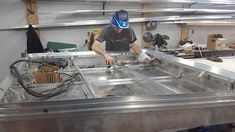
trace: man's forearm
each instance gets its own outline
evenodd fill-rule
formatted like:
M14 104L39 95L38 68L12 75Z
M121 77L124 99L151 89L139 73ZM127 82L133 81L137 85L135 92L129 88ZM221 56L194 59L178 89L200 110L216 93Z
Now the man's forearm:
M99 42L95 41L93 45L92 46L92 50L96 52L98 54L99 54L104 57L106 53L100 46Z
M114 63L114 61L112 57L108 54L100 47L100 43L97 41L95 41L92 47L92 50L96 52L98 54L99 54L106 59L106 63L110 66Z
M142 50L136 43L132 43L131 46L132 50L137 54L139 55L142 51Z
M143 62L150 61L151 58L144 52L142 50L139 46L134 43L132 43L132 48L135 53L138 54L138 60L139 62Z

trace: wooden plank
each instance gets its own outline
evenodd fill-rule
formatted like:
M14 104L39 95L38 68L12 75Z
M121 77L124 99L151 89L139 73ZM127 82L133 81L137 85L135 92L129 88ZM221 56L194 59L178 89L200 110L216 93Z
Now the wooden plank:
M26 3L26 10L27 16L26 20L27 18L27 23L30 24L39 24L37 13L38 13L37 3L36 0L32 0L27 2Z
M27 17L26 15L27 24L30 24L35 25L39 24L39 21L37 13L38 13L37 1L35 0L29 0L31 1L26 1L26 9ZM35 29L36 33L37 31L38 36L40 36L39 31L39 29Z
M152 5L150 4L142 4L142 10L146 10L150 9ZM145 29L145 24L143 21L142 26L142 37L146 31L147 33L146 27ZM140 46L145 47L150 47L150 45L148 43L144 42L143 38L142 41L142 45ZM151 15L151 13L150 12L146 12L141 15L144 17L150 17Z
M188 40L187 37L188 39L189 30L189 26L186 24L181 24L181 40L184 41Z

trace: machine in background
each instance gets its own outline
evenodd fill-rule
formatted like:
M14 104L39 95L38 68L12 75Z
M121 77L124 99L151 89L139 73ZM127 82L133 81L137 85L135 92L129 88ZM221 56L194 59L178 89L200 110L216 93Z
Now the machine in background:
M97 36L100 34L101 30L102 29L94 29L90 32L88 32L88 37L85 41L85 43L87 46L89 51L92 51L92 46Z
M171 39L168 37L170 36L159 34L158 33L154 35L153 36L151 32L145 32L143 36L143 40L147 43L148 43L154 47L158 47L158 48L160 51L168 48L166 47L168 43L167 44L167 40Z

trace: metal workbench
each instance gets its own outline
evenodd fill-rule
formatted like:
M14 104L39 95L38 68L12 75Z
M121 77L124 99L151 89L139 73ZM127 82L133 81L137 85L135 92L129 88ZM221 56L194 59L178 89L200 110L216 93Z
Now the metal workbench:
M2 91L5 91L1 98L0 111L0 131L7 132L48 132L54 131L61 132L139 132L177 131L205 125L234 123L235 119L233 112L235 109L235 98L234 85L235 73L215 66L211 66L179 58L154 51L146 51L149 55L157 59L153 62L149 64L135 62L136 56L130 53L112 53L112 55L118 62L112 68L107 70L104 60L99 56L92 52L77 52L55 53L29 54L27 59L31 60L52 59L60 58L67 59L70 65L61 72L70 73L79 72L83 78L81 82L76 82L70 87L68 91L57 96L45 100L39 99L30 95L21 88L13 78L11 84ZM22 65L22 72L29 76L33 74L32 67ZM54 84L36 85L41 88L47 88Z

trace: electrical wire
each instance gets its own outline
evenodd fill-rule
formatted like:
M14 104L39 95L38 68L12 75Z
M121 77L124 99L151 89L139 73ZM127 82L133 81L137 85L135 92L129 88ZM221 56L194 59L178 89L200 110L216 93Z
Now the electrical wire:
M31 86L25 84L23 80L19 70L18 69L15 65L22 62L31 63L35 63L51 67L52 68L58 69L59 68L49 64L49 61L41 61L23 60L18 60L11 64L9 68L11 73L18 81L20 85L24 88L26 92L33 96L38 97L44 99L50 98L60 94L68 90L68 89L75 81L81 81L81 78L80 73L75 73L71 75L67 74L64 75L70 76L68 78L63 81L58 85L54 88L51 88L51 89L39 92L34 91Z

